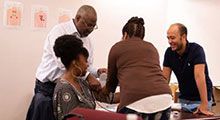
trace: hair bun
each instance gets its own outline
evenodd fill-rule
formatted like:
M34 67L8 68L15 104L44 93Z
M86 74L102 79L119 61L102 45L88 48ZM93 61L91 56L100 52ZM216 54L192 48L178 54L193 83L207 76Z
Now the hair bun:
M53 47L56 48L54 50L55 54L57 57L61 57L62 53L63 53L61 49Z
M139 23L142 25L144 25L144 19L143 18L139 18Z
M136 15L136 17L132 17L128 22L129 23L134 23L144 25L144 19L140 17L139 19Z
M73 50L76 51L82 47L83 47L83 42L75 36L71 35L64 35L62 36L61 36L56 39L54 47L53 47L55 54L57 57L68 56L72 53L69 53Z

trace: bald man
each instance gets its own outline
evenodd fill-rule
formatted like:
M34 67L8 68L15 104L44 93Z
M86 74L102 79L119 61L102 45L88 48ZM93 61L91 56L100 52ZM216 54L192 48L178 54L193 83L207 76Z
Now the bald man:
M95 10L92 6L86 5L84 5L79 8L75 17L75 18L67 22L59 24L54 26L48 34L46 38L44 47L43 54L40 65L38 67L36 74L36 78L35 95L30 106L27 116L27 119L29 119L33 120L33 118L38 119L44 119L45 115L45 119L49 119L53 117L51 100L53 95L54 88L56 84L56 80L60 78L63 74L65 69L63 64L62 64L60 59L57 59L53 50L53 47L56 39L61 36L67 34L72 34L76 36L82 40L83 42L84 47L88 50L89 54L88 62L89 66L88 71L84 77L83 78L83 79L87 79L89 83L92 90L99 90L101 86L99 82L94 78L97 77L103 72L105 72L108 70L104 68L97 69L93 67L93 46L90 40L89 35L92 31L98 28L96 23L97 21L97 14Z
M169 82L171 74L172 70L173 71L177 78L179 85L179 89L180 93L179 98L179 102L181 103L183 110L196 113L202 113L206 115L212 115L214 114L210 111L212 103L212 98L211 100L212 92L212 83L209 77L208 72L208 67L206 62L204 50L203 49L199 44L195 43L189 43L187 39L187 29L183 24L179 23L175 23L170 26L167 32L168 43L170 44L170 47L166 50L164 58L163 67L163 73L166 78Z

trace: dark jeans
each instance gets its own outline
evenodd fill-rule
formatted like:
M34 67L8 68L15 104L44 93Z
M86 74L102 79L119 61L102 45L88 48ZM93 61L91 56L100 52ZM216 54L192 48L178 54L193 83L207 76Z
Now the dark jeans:
M43 83L38 80L36 80L35 89L35 94L33 98L27 113L26 120L54 120L53 107L53 103L52 99L54 90L56 84L52 82L49 82Z
M165 109L165 110L154 113L149 114L145 113L141 113L134 110L130 109L126 107L123 108L119 111L117 112L124 114L136 114L141 117L142 117L143 120L168 120L170 119L171 109L172 108Z

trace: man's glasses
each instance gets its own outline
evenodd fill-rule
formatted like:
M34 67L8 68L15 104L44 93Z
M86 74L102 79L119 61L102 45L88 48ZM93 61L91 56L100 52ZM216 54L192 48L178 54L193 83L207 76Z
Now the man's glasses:
M86 22L84 18L82 16L83 23L84 23L86 27L91 28L94 30L98 29L98 25L96 24L94 25L90 24L90 25Z

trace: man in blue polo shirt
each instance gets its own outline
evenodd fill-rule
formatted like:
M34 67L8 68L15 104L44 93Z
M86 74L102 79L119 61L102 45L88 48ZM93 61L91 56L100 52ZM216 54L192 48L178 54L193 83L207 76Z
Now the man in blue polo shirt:
M187 39L187 29L183 24L179 23L176 23L171 25L167 32L167 36L170 47L166 50L164 58L163 67L163 73L164 75L168 81L170 80L171 72L173 71L177 78L179 85L179 90L180 92L179 97L179 101L182 105L182 109L190 112L197 113L201 113L207 115L213 115L213 113L209 110L211 110L212 100L211 98L212 94L212 83L209 77L208 72L208 67L206 62L205 55L204 51L202 47L196 43L189 43Z

